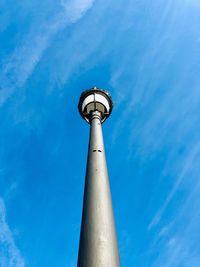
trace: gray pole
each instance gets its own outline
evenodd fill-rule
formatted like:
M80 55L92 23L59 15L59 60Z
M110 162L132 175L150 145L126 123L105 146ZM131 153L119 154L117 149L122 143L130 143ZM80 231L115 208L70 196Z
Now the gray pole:
M89 124L90 122L90 139L89 144L87 165L84 198L82 220L78 260L78 267L119 267L120 263L118 249L111 198L105 155L102 131L101 125L102 119L102 113L96 109L90 113Z

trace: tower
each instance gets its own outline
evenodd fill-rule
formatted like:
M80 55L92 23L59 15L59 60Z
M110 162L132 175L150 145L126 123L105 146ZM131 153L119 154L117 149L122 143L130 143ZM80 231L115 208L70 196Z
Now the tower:
M113 105L112 99L108 92L95 87L86 91L81 94L78 107L80 114L90 125L90 138L89 143L87 164L84 195L82 219L80 239L78 261L78 267L119 267L120 263L118 249L111 197L106 161L102 131L102 123L108 118L112 111Z

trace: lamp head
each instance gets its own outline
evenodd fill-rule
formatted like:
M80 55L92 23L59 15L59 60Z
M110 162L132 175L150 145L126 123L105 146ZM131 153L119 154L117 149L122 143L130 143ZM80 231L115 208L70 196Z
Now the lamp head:
M96 87L94 87L90 89L85 91L81 94L78 106L79 112L80 114L83 118L85 120L89 123L92 116L93 112L98 111L101 115L101 123L102 123L108 118L112 111L113 105L112 99L109 93L106 91Z

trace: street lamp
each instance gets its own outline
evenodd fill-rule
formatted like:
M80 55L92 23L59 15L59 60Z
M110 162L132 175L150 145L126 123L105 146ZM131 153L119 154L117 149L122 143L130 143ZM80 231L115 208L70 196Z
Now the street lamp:
M120 265L114 218L113 214L111 196L106 163L103 138L101 124L108 118L112 111L113 103L110 94L106 91L95 87L82 93L80 99L78 107L80 114L90 125L90 138L89 143L87 164L84 195L82 219L80 239L78 261L78 267L119 267Z

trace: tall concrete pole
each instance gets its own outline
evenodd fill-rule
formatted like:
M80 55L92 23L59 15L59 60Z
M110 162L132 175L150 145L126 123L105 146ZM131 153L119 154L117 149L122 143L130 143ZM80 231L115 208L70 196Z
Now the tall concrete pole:
M78 267L119 267L120 263L118 249L112 205L107 169L101 123L105 121L112 111L112 100L107 92L94 87L91 90L84 92L81 96L79 104L79 111L85 120L90 123L90 139L89 144L87 165L84 196L82 220L78 261Z

